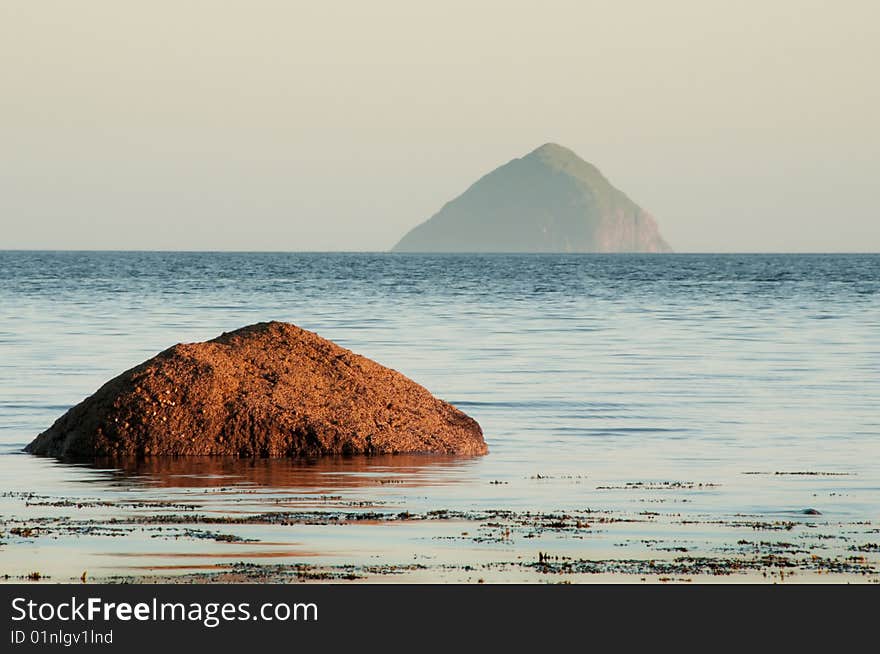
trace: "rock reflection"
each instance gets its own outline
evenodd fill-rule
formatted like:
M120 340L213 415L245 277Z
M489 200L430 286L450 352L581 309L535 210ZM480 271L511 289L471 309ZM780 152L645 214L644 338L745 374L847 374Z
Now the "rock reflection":
M155 457L142 459L98 460L89 463L68 461L64 464L92 470L98 475L89 475L81 481L104 484L111 480L117 485L137 487L188 488L209 488L246 486L267 489L295 489L301 491L324 491L392 485L399 487L417 487L472 482L472 475L468 474L477 459L469 457L426 455L389 455L381 456L320 457L304 459L245 459L229 457Z

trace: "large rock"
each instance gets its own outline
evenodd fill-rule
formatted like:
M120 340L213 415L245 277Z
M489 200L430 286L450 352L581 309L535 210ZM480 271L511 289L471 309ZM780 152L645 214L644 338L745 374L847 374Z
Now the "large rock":
M660 234L655 219L609 182L597 168L559 144L547 143L523 157L515 159L484 176L428 220L414 228L394 247L395 251L418 252L670 252L670 247Z
M30 453L63 456L221 455L275 457L338 454L437 453L479 455L488 452L480 427L474 420L403 375L293 325L278 321L248 326L203 343L178 344L106 383L93 395L71 409L26 447Z

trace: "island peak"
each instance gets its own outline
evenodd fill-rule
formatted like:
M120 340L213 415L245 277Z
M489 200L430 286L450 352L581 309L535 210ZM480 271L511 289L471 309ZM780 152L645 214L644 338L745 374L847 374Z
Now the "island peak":
M661 236L655 219L607 180L597 167L579 157L573 150L554 142L547 142L524 156L510 161L482 177L428 220L415 227L400 240L392 250L415 252L668 252L672 249Z

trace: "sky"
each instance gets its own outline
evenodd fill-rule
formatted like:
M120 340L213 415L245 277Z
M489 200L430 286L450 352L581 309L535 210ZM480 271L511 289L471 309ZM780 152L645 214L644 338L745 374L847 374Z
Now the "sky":
M311 2L254 0L120 2L116 0L4 0L0 5L0 249L384 250L493 168L552 140L568 147L601 169L610 181L657 218L662 233L676 251L880 251L880 67L880 3L873 1L762 0L572 1L432 1Z

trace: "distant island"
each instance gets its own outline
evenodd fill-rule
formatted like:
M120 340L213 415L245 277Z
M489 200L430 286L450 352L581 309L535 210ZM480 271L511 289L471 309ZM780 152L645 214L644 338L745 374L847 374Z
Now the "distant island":
M407 233L392 249L398 252L671 252L671 248L660 234L655 219L609 182L595 166L583 160L572 151L555 143L547 143L521 158L515 159L485 175L459 196L446 204L439 212Z

